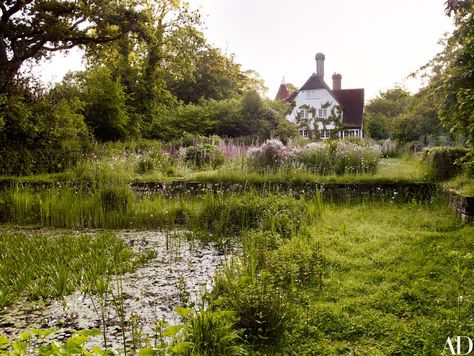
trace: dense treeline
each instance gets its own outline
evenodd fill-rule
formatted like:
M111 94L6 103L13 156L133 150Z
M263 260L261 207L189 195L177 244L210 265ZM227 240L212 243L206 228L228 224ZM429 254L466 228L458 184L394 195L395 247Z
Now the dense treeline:
M90 1L88 5L63 1L45 1L7 2L1 9L2 13L0 31L0 80L0 174L24 174L59 171L74 164L84 153L94 140L101 141L127 140L142 137L167 141L179 138L188 133L207 135L215 134L225 137L249 136L262 139L275 135L285 140L296 133L296 129L283 118L287 110L286 105L260 99L265 87L255 72L243 70L232 56L227 56L207 42L201 30L203 24L199 12L190 10L188 4L173 0L150 1L146 0L120 1L112 7L100 1ZM62 82L50 88L41 88L33 78L21 74L20 67L31 66L34 60L45 58L53 51L71 48L80 44L85 50L86 71L67 74ZM89 27L83 28L85 21Z
M434 145L441 143L446 143L452 141L454 137L442 126L436 108L432 105L432 101L425 89L413 95L401 87L396 87L382 92L375 98L368 102L365 109L365 123L366 135L377 140L392 138L398 140L402 143L417 141L425 145L429 144Z

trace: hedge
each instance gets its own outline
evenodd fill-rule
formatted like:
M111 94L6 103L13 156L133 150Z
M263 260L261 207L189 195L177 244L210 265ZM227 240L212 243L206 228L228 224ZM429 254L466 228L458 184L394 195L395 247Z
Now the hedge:
M463 160L467 156L470 151L469 149L462 147L435 147L425 151L423 159L427 164L430 172L433 178L438 181L446 180L455 176L462 172L464 167Z

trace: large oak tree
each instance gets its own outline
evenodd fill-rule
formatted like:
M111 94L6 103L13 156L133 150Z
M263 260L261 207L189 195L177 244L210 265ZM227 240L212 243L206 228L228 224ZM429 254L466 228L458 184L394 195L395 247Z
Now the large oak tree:
M106 42L118 39L131 26L137 22L139 14L134 11L134 1L123 0L1 0L0 5L0 93L7 91L9 86L25 61L31 59L38 60L47 57L54 51L67 50L77 46Z

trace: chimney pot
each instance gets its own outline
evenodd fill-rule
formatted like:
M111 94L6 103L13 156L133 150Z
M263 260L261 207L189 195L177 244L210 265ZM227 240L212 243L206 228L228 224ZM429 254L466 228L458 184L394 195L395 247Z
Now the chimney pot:
M316 63L316 72L317 76L324 80L324 64L325 56L323 53L319 52L320 53L317 53L315 57Z
M334 73L332 76L333 84L333 90L341 90L341 85L342 75L338 73Z

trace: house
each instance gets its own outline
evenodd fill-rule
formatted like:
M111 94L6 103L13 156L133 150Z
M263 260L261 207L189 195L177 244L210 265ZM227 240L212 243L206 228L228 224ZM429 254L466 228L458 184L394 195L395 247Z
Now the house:
M299 90L291 93L283 79L275 99L292 103L292 111L287 116L288 120L297 124L303 136L313 138L327 139L331 137L352 137L363 138L363 130L364 89L341 89L342 76L338 73L332 74L332 90L324 80L324 66L325 56L321 53L317 53L315 58L316 62L316 73L312 74Z

